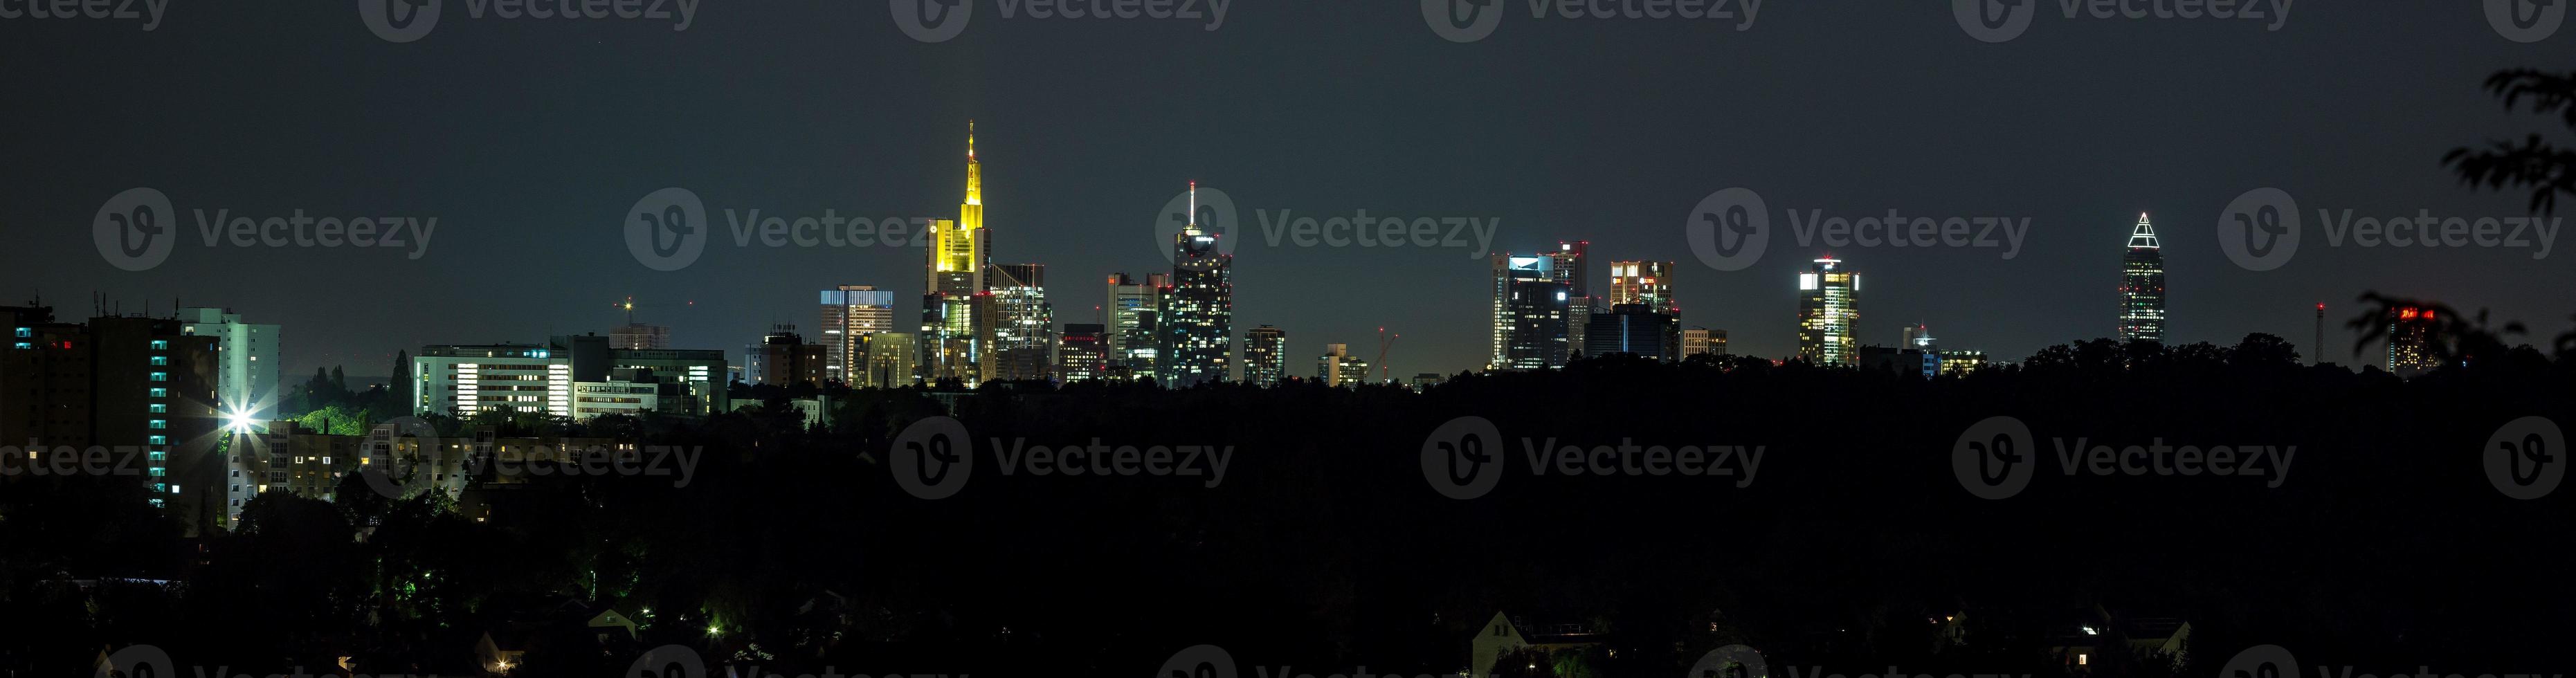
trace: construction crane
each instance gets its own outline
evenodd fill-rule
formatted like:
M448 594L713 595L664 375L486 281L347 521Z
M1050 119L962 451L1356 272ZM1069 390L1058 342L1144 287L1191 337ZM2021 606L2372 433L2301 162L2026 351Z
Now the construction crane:
M1378 330L1379 336L1379 350L1377 356L1377 360L1381 370L1382 382L1392 383L1391 374L1391 366L1386 363L1386 357L1392 345L1396 339L1400 338L1400 334L1390 335L1382 325Z

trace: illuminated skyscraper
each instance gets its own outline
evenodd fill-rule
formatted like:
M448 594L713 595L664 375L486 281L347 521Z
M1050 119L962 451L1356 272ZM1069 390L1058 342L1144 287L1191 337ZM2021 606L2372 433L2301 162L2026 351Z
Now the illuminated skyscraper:
M1261 325L1247 332L1244 382L1256 386L1275 386L1285 377L1285 332L1271 325Z
M1162 273L1148 274L1141 283L1124 272L1109 275L1107 297L1109 303L1107 323L1111 375L1132 379L1150 378L1155 372L1157 350L1156 341L1156 318L1164 291L1170 287L1170 275Z
M989 320L980 324L979 344L986 347L984 359L980 361L985 380L1041 380L1049 378L1053 370L1054 318L1045 292L1043 264L997 264L986 267L989 287L979 299L978 317Z
M1059 339L1059 368L1057 373L1064 383L1103 379L1108 365L1107 331L1101 323L1067 323Z
M930 237L920 339L920 368L925 381L954 378L970 384L978 382L982 374L977 364L982 348L976 343L979 326L974 313L974 296L985 289L983 265L989 232L984 228L980 164L974 148L973 124L970 120L967 150L967 183L959 221L934 221Z
M1568 324L1571 333L1581 333L1593 315L1607 310L1599 307L1600 299L1592 295L1589 285L1588 241L1572 240L1561 240L1548 255L1551 260L1551 279L1567 283L1569 291ZM1582 341L1568 341L1570 354L1583 352Z
M866 336L894 330L894 293L863 285L841 285L820 292L818 317L820 330L816 342L826 347L825 371L826 381L837 381L856 386L860 380L854 376L864 370Z
M1564 364L1574 350L1569 316L1572 304L1571 283L1557 276L1553 256L1493 255L1493 355L1488 370L1546 369Z
M2429 344L2438 320L2436 312L2431 309L2408 306L2391 310L2388 319L2385 367L2390 373L2403 377L2411 377L2440 367L2440 361L2433 353Z
M1326 353L1319 357L1317 379L1326 386L1346 388L1367 384L1370 367L1366 360L1351 354L1346 343L1327 344Z
M2122 341L2142 340L2161 343L2164 336L2165 312L2165 276L2159 241L2146 214L2142 212L2127 243L2123 262L2124 274L2121 290L2123 299L2119 336Z
M1678 316L1678 307L1673 296L1673 277L1676 266L1674 262L1620 261L1611 263L1613 277L1610 302L1613 306L1627 304L1641 304L1651 307L1654 312Z
M1190 187L1192 219L1175 237L1171 286L1162 296L1157 315L1157 375L1166 387L1178 388L1228 379L1231 368L1231 255L1221 253L1218 235L1201 229L1196 221L1195 182Z
M1861 275L1843 268L1839 260L1828 257L1814 260L1811 271L1798 274L1802 300L1799 333L1799 356L1816 365L1851 367L1857 366L1859 359L1858 345L1854 330L1857 319L1857 297Z

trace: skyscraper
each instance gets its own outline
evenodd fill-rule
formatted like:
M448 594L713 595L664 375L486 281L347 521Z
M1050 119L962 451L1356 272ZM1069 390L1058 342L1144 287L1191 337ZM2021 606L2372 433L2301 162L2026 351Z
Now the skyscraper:
M2441 363L2431 350L2430 342L2438 320L2436 311L2426 308L2407 306L2390 310L2387 320L2385 370L2402 377L2412 377L2439 367Z
M819 293L820 336L815 341L826 347L825 370L827 380L856 385L859 380L854 376L863 369L865 336L894 330L894 292L880 291L869 285L841 285Z
M1347 343L1326 344L1326 353L1319 357L1317 380L1327 386L1348 388L1368 383L1369 364L1364 359L1350 354Z
M977 363L982 349L977 343L979 324L974 313L974 296L985 289L984 269L988 234L983 221L980 162L975 151L972 120L967 141L967 172L965 199L957 221L939 220L932 225L919 341L921 354L919 364L924 380L956 379L969 384L978 383L982 375Z
M1277 384L1285 377L1285 333L1281 329L1265 324L1247 331L1244 383L1258 386L1272 386Z
M1646 304L1619 304L1611 307L1611 312L1592 316L1585 332L1585 355L1596 356L1624 353L1674 363L1682 357L1674 318Z
M610 333L610 345L615 348L633 350L663 349L668 347L669 327L632 322L614 327Z
M2165 312L2165 276L2159 241L2146 213L2142 213L2128 240L2123 261L2122 306L2119 335L2123 342L2139 340L2161 343L2164 337Z
M1588 241L1572 240L1560 240L1555 250L1549 252L1552 279L1567 283L1569 288L1568 325L1571 332L1580 334L1587 327L1592 316L1605 310L1600 308L1600 299L1592 295L1589 285ZM1581 341L1569 341L1569 354L1580 353L1584 348Z
M1799 357L1817 365L1849 367L1858 366L1859 354L1854 328L1857 320L1857 295L1860 285L1860 274L1843 268L1839 260L1829 257L1814 260L1811 271L1798 275L1802 299L1799 332Z
M278 324L245 324L241 315L214 308L183 308L179 314L182 335L217 337L215 360L219 363L216 379L219 406L228 414L241 414L258 423L277 417L276 405L280 394L279 360L282 331Z
M1610 303L1614 306L1624 304L1643 304L1660 313L1678 316L1678 307L1673 296L1672 278L1676 267L1675 262L1619 261L1611 264L1613 276Z
M1562 365L1573 351L1569 321L1572 298L1570 282L1555 276L1553 257L1502 254L1492 257L1494 280L1493 316L1492 321L1493 356L1487 367L1491 370L1543 369Z
M1166 387L1178 388L1227 379L1231 366L1231 255L1221 253L1217 235L1201 229L1196 222L1195 182L1191 182L1191 221L1175 237L1171 287L1163 294L1157 318L1158 375Z
M1059 368L1057 373L1064 383L1104 379L1109 358L1105 325L1092 323L1067 323L1059 339Z
M986 380L1047 380L1053 372L1054 316L1044 288L1044 264L997 264L987 267L987 291L978 296L980 325L979 343L987 347L981 365L982 378Z
M1163 273L1148 274L1142 283L1123 272L1109 275L1107 322L1111 373L1128 379L1149 378L1156 372L1156 318L1164 291L1170 287L1170 275Z

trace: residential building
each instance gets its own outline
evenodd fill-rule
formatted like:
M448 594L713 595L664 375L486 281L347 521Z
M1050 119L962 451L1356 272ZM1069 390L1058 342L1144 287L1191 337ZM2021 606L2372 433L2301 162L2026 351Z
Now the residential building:
M206 308L182 308L179 314L182 334L217 337L217 389L219 406L228 414L236 414L255 422L264 422L278 417L277 404L281 396L280 363L282 332L280 325L245 323L241 315L228 309Z

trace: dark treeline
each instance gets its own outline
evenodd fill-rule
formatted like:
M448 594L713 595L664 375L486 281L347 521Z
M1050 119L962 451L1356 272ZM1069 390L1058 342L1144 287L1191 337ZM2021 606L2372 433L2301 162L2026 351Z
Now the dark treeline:
M236 533L187 541L122 479L16 478L0 488L0 614L18 630L0 637L0 669L22 675L85 675L97 651L143 642L165 648L182 663L262 673L349 657L365 672L470 672L481 633L563 600L595 601L647 622L641 642L597 651L577 637L532 649L518 675L623 675L636 649L676 643L778 672L1146 675L1181 647L1214 643L1251 671L1445 673L1466 667L1468 641L1495 612L1593 625L1613 640L1581 671L1610 676L1676 676L1708 649L1740 642L1763 650L1777 676L1789 665L1842 671L2066 673L2046 650L2088 611L2188 619L2194 629L2185 663L2102 656L2093 674L2210 676L2241 647L2280 643L2309 664L2357 665L2362 672L2532 670L2566 658L2571 489L2534 501L2509 500L2487 482L2479 455L2499 424L2530 414L2576 423L2576 361L2527 349L2402 381L2377 370L2305 365L2289 344L2258 334L2235 346L2070 343L2016 364L1941 379L1740 359L1667 365L1616 355L1544 372L1460 376L1432 389L1219 386L1172 392L1147 385L992 385L957 406L976 443L973 477L954 498L922 501L899 489L886 466L893 437L942 408L921 390L852 392L830 427L808 426L781 404L703 421L627 422L653 443L702 447L706 457L685 489L668 477L547 477L508 493L480 523L434 496L393 502L346 484L336 504L269 495L253 503ZM1749 488L1732 478L1532 476L1524 441L1569 445L1760 446L1765 454ZM2254 477L2064 476L2057 444L2297 446L2280 488ZM1089 445L1231 446L1224 478L1004 475L995 447ZM2035 432L2040 467L2027 490L2004 501L1972 497L1952 475L1952 446L1973 422L2014 415ZM1421 470L1426 434L1462 415L1494 421L1510 469L1489 496L1455 501L1433 491ZM1936 618L1963 619L1959 641L1938 642Z

